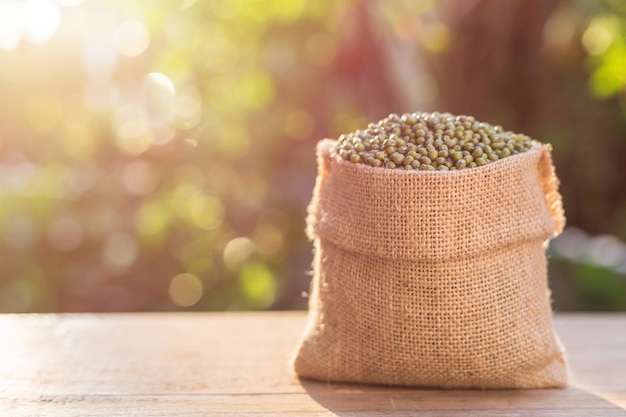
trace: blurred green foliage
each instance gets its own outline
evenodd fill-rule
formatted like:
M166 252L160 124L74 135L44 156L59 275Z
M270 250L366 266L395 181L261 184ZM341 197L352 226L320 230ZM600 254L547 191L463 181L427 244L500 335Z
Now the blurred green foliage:
M304 216L315 178L314 142L323 137L336 137L392 112L437 109L470 114L552 142L570 222L592 233L612 233L626 240L626 172L618 165L626 148L626 12L622 2L535 2L482 0L470 3L421 1L187 0L142 2L100 1L6 0L0 14L0 311L84 311L303 308L307 301L300 294L308 288L311 248L304 236ZM625 309L625 274L560 257L550 265L564 309Z
M287 276L295 269L305 271L309 266L293 255L308 250L302 234L305 199L313 183L312 137L327 134L321 122L342 112L316 108L313 99L320 70L334 57L334 23L325 16L341 16L342 3L291 1L257 2L228 1L127 3L89 1L75 8L64 8L60 30L45 47L26 43L0 54L2 155L2 304L4 311L171 309L173 300L187 299L184 279L173 289L173 278L186 273L200 278L202 296L194 307L207 309L291 307L303 305L299 289L295 298L288 290Z
M550 283L553 293L559 294L556 303L557 311L579 310L590 311L626 311L626 286L624 282L624 274L615 272L610 269L593 264L568 262L561 259L552 259L549 268Z
M626 6L623 2L611 0L613 1L598 2L594 15L590 18L581 38L582 46L589 56L588 60L592 70L590 84L593 92L600 98L606 98L623 92L626 85L626 74L624 70L626 66L626 21L624 17L626 13Z

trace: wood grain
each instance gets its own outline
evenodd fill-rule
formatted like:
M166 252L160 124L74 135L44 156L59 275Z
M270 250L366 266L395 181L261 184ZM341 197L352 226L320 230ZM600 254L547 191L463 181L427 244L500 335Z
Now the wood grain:
M0 315L0 416L232 416L236 415L307 416L328 415L351 416L409 415L432 416L626 416L626 314L559 314L555 319L557 330L567 347L572 369L572 382L568 388L559 390L493 391L451 391L334 384L300 380L290 372L287 363L305 323L303 312L263 313L152 313L130 314L26 315Z

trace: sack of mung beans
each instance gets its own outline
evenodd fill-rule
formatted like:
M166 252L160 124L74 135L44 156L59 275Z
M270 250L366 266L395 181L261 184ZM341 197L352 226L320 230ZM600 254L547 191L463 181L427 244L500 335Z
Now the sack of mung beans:
M394 114L364 130L341 136L338 141L324 140L318 144L318 174L307 220L307 232L315 251L308 323L292 361L299 377L330 381L445 388L541 388L565 386L567 374L565 351L553 330L545 251L547 241L562 231L565 220L549 146L469 117L435 113L413 113L400 116Z

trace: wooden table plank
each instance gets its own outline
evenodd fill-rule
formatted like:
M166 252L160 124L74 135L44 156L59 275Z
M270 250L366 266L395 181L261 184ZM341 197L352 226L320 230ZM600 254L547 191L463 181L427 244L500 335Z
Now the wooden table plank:
M129 314L27 315L0 315L0 416L202 416L265 415L304 416L329 415L352 416L406 415L437 416L626 416L626 315L596 314L561 314L556 317L556 327L568 349L573 375L570 387L560 390L491 391L451 391L351 385L301 381L290 372L287 362L306 321L303 312L263 313L151 313Z

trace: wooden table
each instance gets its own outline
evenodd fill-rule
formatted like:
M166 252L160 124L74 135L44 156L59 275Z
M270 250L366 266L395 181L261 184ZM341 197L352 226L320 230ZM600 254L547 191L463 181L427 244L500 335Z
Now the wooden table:
M332 384L300 380L292 374L286 363L306 322L303 312L263 313L153 313L131 314L21 315L0 315L0 416L108 416L187 416L282 415L299 416L322 415L354 416L407 415L436 416L626 416L626 314L559 314L556 318L556 327L568 349L573 374L570 387L560 390L495 391L453 391Z

